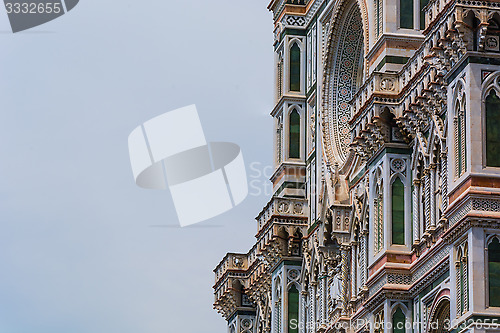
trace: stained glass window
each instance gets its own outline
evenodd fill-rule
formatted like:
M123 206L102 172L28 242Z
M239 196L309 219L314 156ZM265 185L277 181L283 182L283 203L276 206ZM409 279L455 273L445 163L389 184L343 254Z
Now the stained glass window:
M420 30L424 30L425 28L425 14L424 7L426 7L429 1L430 0L420 0Z
M377 185L377 196L374 201L375 214L374 218L375 224L375 254L379 253L383 249L384 245L384 216L383 212L384 208L383 201L383 185L381 181L378 187Z
M405 333L405 324L406 318L401 308L398 308L394 314L392 319L393 331L395 333Z
M300 80L301 63L300 65L301 59L301 52L299 47L297 43L293 43L293 44L290 50L290 91L300 91L300 84L301 78Z
M392 185L392 243L399 245L405 245L405 234L404 217L405 213L404 204L405 206L404 197L404 185L400 178L396 178L396 179Z
M297 333L299 324L298 322L299 306L299 293L294 284L288 291L288 333Z
M414 5L413 0L400 0L400 28L402 28L413 29L414 11Z
M300 158L300 116L296 109L290 114L289 131L289 158Z
M488 259L489 295L489 305L495 307L500 307L500 244L498 239L495 237L488 247Z
M486 165L494 167L500 167L500 99L497 95L495 90L491 90L486 99Z

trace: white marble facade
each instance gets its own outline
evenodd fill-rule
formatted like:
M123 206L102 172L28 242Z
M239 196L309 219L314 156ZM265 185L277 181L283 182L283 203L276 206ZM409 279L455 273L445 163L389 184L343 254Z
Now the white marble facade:
M441 0L274 0L268 5L275 21L275 108L270 112L275 121L274 141L269 143L275 154L275 173L271 178L274 194L257 218L256 245L246 254L228 254L215 269L215 308L227 320L229 333L404 332L500 332L500 166L500 103L500 7L493 1Z

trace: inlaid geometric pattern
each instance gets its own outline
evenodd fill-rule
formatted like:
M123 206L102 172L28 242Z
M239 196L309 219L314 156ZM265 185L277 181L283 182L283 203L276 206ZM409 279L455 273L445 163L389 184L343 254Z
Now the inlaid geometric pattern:
M287 16L285 20L286 24L292 26L303 26L306 22L305 18L301 16Z
M331 103L333 115L330 134L336 146L342 160L344 160L351 140L350 126L348 123L351 117L351 106L349 103L356 91L358 76L361 60L363 56L363 33L361 15L358 6L354 5L349 11L344 22L340 35L339 41L336 49L337 55L334 61L334 73L332 77L333 81L331 85L334 90L331 95L332 100Z

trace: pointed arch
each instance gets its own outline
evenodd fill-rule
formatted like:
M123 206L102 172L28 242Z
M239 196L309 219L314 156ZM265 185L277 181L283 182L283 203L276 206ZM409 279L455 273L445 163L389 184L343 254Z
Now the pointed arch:
M392 212L391 216L392 222L392 245L405 245L405 190L405 186L403 181L400 176L397 176L392 183L391 188L391 206Z
M500 150L497 145L500 144L500 132L498 128L500 124L498 117L500 117L500 72L489 75L483 84L483 90L482 99L483 103L482 107L483 111L483 128L484 132L483 137L483 165L487 167L500 167Z
M365 5L364 1L343 0L335 4L334 11L329 26L324 72L323 99L322 117L325 129L324 141L325 151L328 162L332 164L337 163L341 165L348 161L349 145L351 141L351 134L349 122L352 115L350 101L357 89L361 84L366 68L364 56L367 52L368 40L368 23Z
M289 61L289 87L290 91L297 92L301 92L301 60L302 56L301 53L301 49L297 41L292 41L290 45L290 49L289 54L290 54Z
M493 167L500 167L500 94L494 89L490 89L490 90L486 97L485 102L486 119L485 123L486 127L486 165Z
M299 311L299 289L293 283L287 291L288 295L288 323L288 333L298 333L298 329Z
M445 296L438 299L431 313L429 324L432 323L432 325L428 325L430 333L442 333L447 331L446 327L449 322L450 318L450 301L449 296Z
M392 322L393 332L396 333L405 333L405 330L406 318L405 314L400 306L398 306L395 310L392 315Z
M300 114L295 107L290 113L289 118L289 150L288 152L289 158L297 158L297 159L301 157L301 123Z
M488 291L489 307L500 307L500 244L499 237L497 236L489 239L487 250L488 254L487 258L488 262Z

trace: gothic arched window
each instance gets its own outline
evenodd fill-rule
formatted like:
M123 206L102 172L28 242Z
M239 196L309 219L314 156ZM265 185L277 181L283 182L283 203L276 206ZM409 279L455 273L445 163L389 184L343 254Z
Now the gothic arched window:
M300 116L298 112L294 109L290 114L289 125L289 158L300 158Z
M297 333L299 324L298 322L299 308L299 293L294 284L288 291L288 333Z
M447 326L449 326L450 318L450 304L449 299L443 298L442 300L438 301L438 305L436 306L435 315L430 319L430 323L431 323L429 332L434 333L442 333L448 331Z
M290 91L301 91L301 51L299 45L295 41L290 49L290 65L289 63L290 71L289 75L290 83Z
M500 167L500 99L498 96L496 91L492 89L486 98L486 165L493 167Z
M402 307L398 307L396 311L394 313L392 317L392 322L393 332L396 333L405 333L405 328L406 318L404 313L401 308Z
M392 184L392 244L399 245L405 245L405 191L404 184L398 176Z
M494 307L500 307L500 244L498 238L494 237L488 246L488 270L489 292L489 306Z
M400 0L400 11L399 16L400 28L402 28L413 29L414 27L414 4L413 0Z
M430 0L420 0L420 30L425 30L425 13L424 9L427 5L429 1Z

